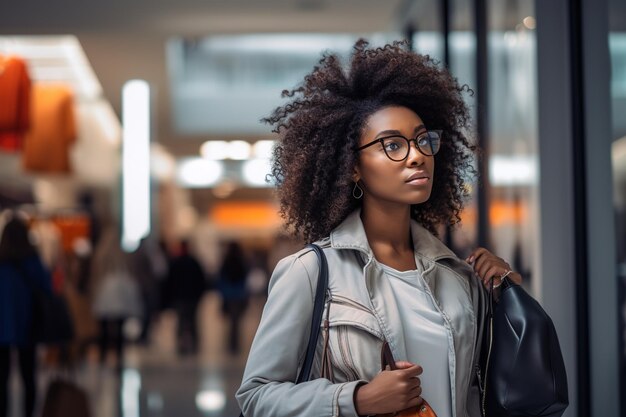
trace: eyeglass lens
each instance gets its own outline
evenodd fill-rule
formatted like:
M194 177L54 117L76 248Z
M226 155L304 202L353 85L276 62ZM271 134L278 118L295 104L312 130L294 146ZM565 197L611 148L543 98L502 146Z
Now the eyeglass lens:
M440 136L438 132L433 131L429 131L414 139L409 140L401 136L394 136L383 139L383 149L389 158L394 161L403 161L410 153L409 142L415 141L420 152L428 157L434 155L438 152L440 145Z

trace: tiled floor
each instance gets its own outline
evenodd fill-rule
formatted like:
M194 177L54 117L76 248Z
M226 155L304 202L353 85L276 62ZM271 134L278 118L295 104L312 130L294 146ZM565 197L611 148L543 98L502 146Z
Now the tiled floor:
M219 296L214 293L208 293L201 303L199 315L201 345L198 355L181 357L175 353L175 338L176 318L173 312L165 311L154 325L149 346L128 346L125 355L125 367L119 375L112 361L103 366L98 364L96 355L91 355L79 366L73 378L88 392L93 417L154 417L239 416L239 410L234 398L234 393L240 384L247 354L263 308L264 298L253 299L245 315L242 327L242 353L237 356L230 355L225 348L226 324L219 311ZM11 417L21 416L21 386L15 367L11 380ZM50 370L42 366L39 378L39 409L48 383L53 376Z

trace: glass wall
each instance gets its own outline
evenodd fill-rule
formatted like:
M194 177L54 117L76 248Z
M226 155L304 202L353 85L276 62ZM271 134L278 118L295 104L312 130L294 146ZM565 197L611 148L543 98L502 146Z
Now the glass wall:
M476 98L473 92L476 88L476 36L473 29L475 25L473 13L474 1L458 0L451 1L449 47L449 68L461 85L466 84L472 91L466 93L464 97L470 108L472 120L476 120L477 113ZM478 240L478 233L477 229L478 223L478 205L476 197L478 183L474 181L470 185L473 198L468 202L462 215L461 225L451 233L450 244L462 258L467 255ZM468 133L468 137L476 137L475 129Z
M620 358L620 381L621 415L626 417L626 116L626 4L615 0L609 3L609 47L611 59L612 140L613 184L615 218L616 230L617 264L617 272L619 281L619 302L620 310L619 315L620 331L619 336Z
M417 52L429 55L439 61L442 66L447 66L461 85L468 85L468 91L463 95L469 106L474 121L476 113L476 101L472 91L476 88L475 72L476 62L476 45L472 14L473 2L462 0L443 1L417 1L416 14L412 28L414 32L412 38L414 48ZM440 233L447 243L459 256L464 257L468 255L477 242L477 204L474 195L478 184L470 181L469 186L472 194L461 216L461 222L452 230L441 230ZM476 133L473 128L467 134L467 138L476 138Z
M490 196L489 214L490 242L498 255L510 261L512 268L524 275L526 287L534 289L536 297L539 286L535 284L539 270L534 242L538 241L538 195L537 108L536 53L534 6L533 0L511 0L504 2L497 0L488 0L487 4L488 16L488 78L489 104L488 145Z
M474 94L464 94L475 122L479 114L486 116L485 149L483 163L487 165L488 178L482 179L487 191L487 204L482 208L478 207L477 198L478 182L470 184L473 196L464 210L460 227L454 229L448 242L459 256L464 256L479 243L478 234L479 210L487 210L489 236L486 245L498 255L509 261L513 268L526 276L525 284L534 291L538 267L537 255L534 251L538 225L537 116L536 50L534 9L532 0L512 0L505 2L490 0L487 4L487 48L488 62L484 69L487 73L487 109L480 109ZM412 40L416 51L433 56L447 66L461 84L467 84L472 90L477 91L477 43L474 1L450 0L446 23L445 7L439 2L425 0L416 2L410 29L414 30ZM475 128L468 136L475 139L478 134ZM446 57L446 40L449 52Z

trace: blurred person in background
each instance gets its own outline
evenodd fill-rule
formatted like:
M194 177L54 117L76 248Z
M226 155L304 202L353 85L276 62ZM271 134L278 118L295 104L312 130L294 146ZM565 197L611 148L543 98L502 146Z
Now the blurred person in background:
M130 271L126 254L120 248L114 232L109 238L105 250L101 255L106 254L102 260L101 271L94 282L93 301L93 312L99 323L100 329L99 345L101 363L105 363L111 342L115 343L118 370L123 369L125 337L124 329L126 321L131 318L140 319L143 313L143 306L140 288L135 278Z
M227 246L222 264L219 271L218 283L218 287L222 296L222 313L228 317L230 322L229 328L228 345L228 349L230 353L235 354L239 353L240 347L240 343L239 330L241 318L248 305L247 279L250 267L239 243L235 242L230 242Z
M254 250L250 258L249 269L246 280L246 287L248 294L252 297L265 298L267 295L267 291L269 280L269 271L267 267L267 261L268 255L266 251L260 250Z
M36 353L36 345L32 337L33 324L32 320L33 300L31 287L36 286L49 293L51 292L51 279L29 238L28 226L25 221L13 215L5 226L0 239L0 417L8 416L8 383L10 367L10 354L12 350L16 350L19 358L19 364L24 390L24 416L28 417L32 416L36 400L36 384L35 377L37 368Z
M199 262L190 252L188 241L184 240L180 244L178 254L171 259L166 286L167 296L170 298L169 302L176 312L178 319L178 350L181 355L197 353L198 346L197 309L205 289L205 274Z
M143 238L137 250L131 254L130 259L132 273L137 279L141 290L142 298L143 311L141 327L141 331L138 342L142 344L148 344L150 332L161 303L161 297L160 288L167 277L168 271L168 261L166 256L162 251L157 241L151 239Z

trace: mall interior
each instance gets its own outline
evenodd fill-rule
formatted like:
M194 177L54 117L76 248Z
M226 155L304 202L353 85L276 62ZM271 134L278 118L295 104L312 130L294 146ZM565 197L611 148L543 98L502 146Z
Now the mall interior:
M34 415L42 415L54 381L68 381L77 389L71 397L74 410L82 406L94 417L236 416L240 413L235 397L267 296L268 281L277 262L307 243L290 236L283 225L273 183L267 179L276 135L260 120L285 101L280 92L296 86L328 50L347 58L356 39L365 38L375 46L406 39L413 51L433 57L473 91L464 95L473 117L470 135L485 152L476 163L481 179L471 184L472 198L463 211L459 228L443 230L442 239L462 259L479 245L506 259L524 278L523 286L547 310L557 329L567 371L570 405L563 416L626 417L626 3L622 0L219 0L153 0L93 2L32 0L0 3L0 225L0 229L16 216L27 220L30 236L48 273L52 290L64 300L71 318L72 336L62 343L38 344L36 351ZM26 413L20 356L14 348L9 357L7 416L18 417ZM228 259L245 271L240 297L233 303L221 289L220 276ZM111 308L123 313L120 320L107 318ZM7 122L9 111L15 111L16 119Z

